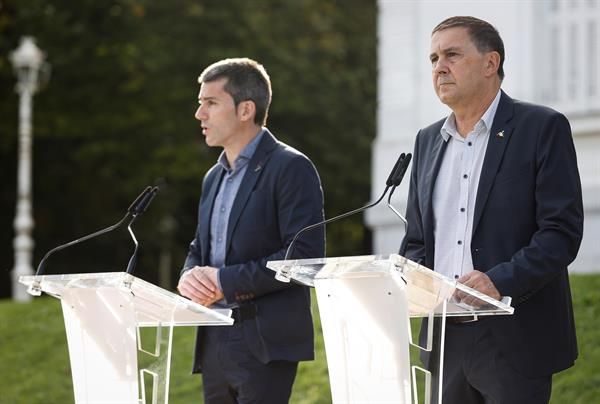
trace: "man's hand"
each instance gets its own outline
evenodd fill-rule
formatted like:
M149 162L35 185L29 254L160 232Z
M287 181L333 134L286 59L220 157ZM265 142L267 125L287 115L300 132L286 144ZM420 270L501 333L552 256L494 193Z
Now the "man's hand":
M217 277L218 275L218 269L213 267L203 266L204 267L195 266L184 274L180 279L177 288L181 295L191 300L204 306L209 306L224 297L223 292L219 289Z
M494 299L498 300L502 297L489 277L485 273L475 270L464 275L457 280L459 282L486 295L487 295ZM486 303L478 299L470 296L459 290L457 290L455 296L461 302L478 308Z

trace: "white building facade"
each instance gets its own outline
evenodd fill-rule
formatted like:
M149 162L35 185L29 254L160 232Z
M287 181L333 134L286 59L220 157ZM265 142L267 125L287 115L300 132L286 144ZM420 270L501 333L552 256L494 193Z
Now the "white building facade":
M431 30L445 18L455 15L470 15L486 20L495 26L504 40L506 55L504 68L506 74L502 88L513 98L549 106L565 114L569 119L572 127L584 195L585 219L584 237L579 255L570 268L576 272L600 271L600 0L505 0L451 1L378 0L378 93L377 136L374 142L372 156L372 195L377 198L383 190L387 176L400 152L412 152L417 131L449 114L449 109L440 102L433 91L429 58ZM403 223L383 204L367 212L366 223L373 231L373 252L379 254L397 252L404 232ZM403 213L408 189L408 172L404 183L391 201Z

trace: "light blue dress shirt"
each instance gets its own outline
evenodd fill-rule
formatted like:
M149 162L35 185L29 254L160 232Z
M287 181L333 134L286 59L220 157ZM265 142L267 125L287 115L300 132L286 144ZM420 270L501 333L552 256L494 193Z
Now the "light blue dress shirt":
M500 98L500 90L496 97L470 133L464 139L457 131L454 114L450 115L443 124L440 133L444 141L448 142L434 187L433 198L435 250L434 259L434 269L448 277L456 279L473 270L473 265L471 251L471 243L475 205L480 176L491 129Z
M221 154L218 159L218 163L224 168L225 172L215 199L213 206L210 225L210 266L217 268L221 271L225 265L226 255L226 239L229 220L233 204L247 169L248 164L255 152L264 134L264 128L260 133L251 140L244 148L234 162L234 167L230 167L224 151ZM224 300L221 300L217 305L224 305ZM220 281L218 286L221 288Z

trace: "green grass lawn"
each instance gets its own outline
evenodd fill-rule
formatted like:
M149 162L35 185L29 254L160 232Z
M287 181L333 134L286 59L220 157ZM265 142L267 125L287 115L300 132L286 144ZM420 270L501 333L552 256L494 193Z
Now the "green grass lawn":
M31 303L16 303L6 300L0 303L0 404L65 404L73 402L72 386L63 320L59 301L49 297L35 298ZM599 402L600 392L600 275L571 275L580 355L574 367L557 375L554 380L552 404L588 404ZM175 342L173 352L171 376L170 404L202 403L200 377L190 374L194 329L190 327L177 327L174 333ZM317 342L316 361L301 364L291 400L293 404L318 404L331 402L323 344L318 316L315 312Z

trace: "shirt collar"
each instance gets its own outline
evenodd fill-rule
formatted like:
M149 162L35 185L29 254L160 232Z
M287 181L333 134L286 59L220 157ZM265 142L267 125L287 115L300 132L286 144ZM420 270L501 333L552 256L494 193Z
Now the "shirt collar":
M498 107L501 94L501 90L498 91L493 101L485 112L475 126L476 130L480 125L484 125L485 130L487 131L491 130L494 118ZM449 137L459 135L456 126L455 116L453 112L446 119L440 131L441 136L443 137L444 141L448 141Z
M242 162L248 162L253 156L257 149L259 144L265 133L265 129L263 128L242 150L238 156L235 161L235 168L236 170L246 165ZM217 161L225 170L229 172L233 171L230 166L225 154L225 151L222 151Z

